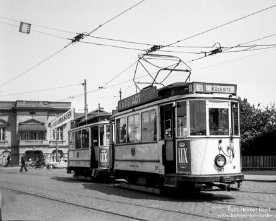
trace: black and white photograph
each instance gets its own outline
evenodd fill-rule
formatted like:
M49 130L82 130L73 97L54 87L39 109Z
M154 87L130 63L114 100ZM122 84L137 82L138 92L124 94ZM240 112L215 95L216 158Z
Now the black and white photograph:
M276 220L276 147L276 0L268 0L81 0L0 0L0 221L160 221L245 220L268 221Z

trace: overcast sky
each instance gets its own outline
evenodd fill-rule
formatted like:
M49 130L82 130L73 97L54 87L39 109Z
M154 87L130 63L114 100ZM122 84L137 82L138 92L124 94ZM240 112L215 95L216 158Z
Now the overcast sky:
M0 100L4 101L27 100L70 101L78 113L83 111L84 102L82 82L87 79L87 95L89 111L96 109L99 103L105 110L110 111L116 107L121 88L123 98L132 94L136 91L132 80L135 72L136 62L139 54L143 54L153 45L170 45L175 47L166 47L155 53L177 56L191 68L191 81L233 83L238 85L238 95L243 98L247 98L250 103L268 105L276 102L276 64L275 60L276 50L276 0L270 0L155 0L84 0L0 0L0 33L1 37L0 46ZM163 84L186 80L187 73L175 72ZM32 24L30 34L19 32L20 21ZM71 40L80 33L91 33L91 35L74 44L70 44ZM149 80L138 77L144 76L143 69L138 68L136 74L140 82ZM222 48L222 52L209 56L213 50ZM159 65L169 65L165 62L157 61ZM135 5L128 11L121 13Z

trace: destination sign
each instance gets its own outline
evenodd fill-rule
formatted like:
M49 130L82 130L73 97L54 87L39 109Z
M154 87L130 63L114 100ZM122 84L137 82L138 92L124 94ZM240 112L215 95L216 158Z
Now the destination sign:
M236 92L236 86L234 85L220 85L210 84L206 84L206 92L222 93L224 93L235 94Z
M155 87L150 87L138 93L126 98L119 101L118 104L118 111L122 111L131 108L147 103L151 101L157 100L158 98L157 88Z
M229 84L211 83L206 83L196 82L192 82L189 86L189 93L220 93L231 94L236 95L237 89L237 85L233 84Z

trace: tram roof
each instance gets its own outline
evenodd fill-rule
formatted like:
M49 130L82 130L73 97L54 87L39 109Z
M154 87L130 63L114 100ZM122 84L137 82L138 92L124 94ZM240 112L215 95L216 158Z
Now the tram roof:
M104 118L105 118L109 119L111 115L112 114L101 109L100 110L96 110L92 111L87 114L87 119L85 119L85 115L84 114L80 116L79 117L74 119L74 123L78 125L82 125L83 123L87 124L88 123L93 123L103 119Z
M217 95L219 94L236 95L237 91L237 85L235 84L216 83L196 82L187 83L185 82L177 82L158 89L154 86L147 87L141 90L140 92L119 101L118 102L118 110L119 112L133 108L144 104L163 99L179 95L206 94L212 94Z

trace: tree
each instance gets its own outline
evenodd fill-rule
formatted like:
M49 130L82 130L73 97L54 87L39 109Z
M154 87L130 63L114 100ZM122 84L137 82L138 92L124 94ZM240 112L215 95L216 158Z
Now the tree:
M240 117L241 135L241 139L242 155L276 155L276 148L274 148L276 141L276 109L275 104L261 108L259 103L257 107L248 103L247 99L240 100Z

